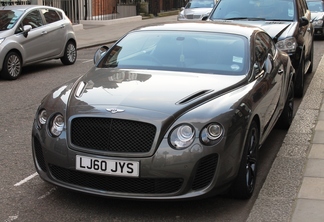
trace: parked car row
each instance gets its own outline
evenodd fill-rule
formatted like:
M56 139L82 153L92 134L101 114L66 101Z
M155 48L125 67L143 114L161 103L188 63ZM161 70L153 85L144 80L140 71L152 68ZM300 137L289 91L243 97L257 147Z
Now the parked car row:
M185 12L177 19L185 21L150 25L132 30L121 38L110 48L102 45L94 55L94 66L85 74L54 89L44 97L36 112L32 128L32 153L36 170L43 180L58 186L81 192L115 198L157 200L183 200L203 198L221 194L228 194L234 198L247 199L252 196L257 178L258 162L258 151L274 127L288 129L293 119L294 96L303 96L304 74L313 70L313 40L314 30L309 9L305 0L267 0L249 1L219 0L215 6L213 1L204 6L200 16L195 16L193 10ZM42 6L24 6L23 10L18 10L13 7L5 7L1 10L3 23L6 17L11 21L1 26L5 31L0 45L3 58L1 76L8 79L17 79L24 65L51 59L60 59L65 64L73 64L77 57L75 36L69 20L61 10ZM45 47L44 39L53 42L54 48ZM188 9L196 4L208 1L195 2L186 5Z

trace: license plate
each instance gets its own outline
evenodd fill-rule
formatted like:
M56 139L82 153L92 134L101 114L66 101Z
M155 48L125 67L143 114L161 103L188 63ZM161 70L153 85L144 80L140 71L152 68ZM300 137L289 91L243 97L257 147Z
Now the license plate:
M82 171L90 172L95 173L106 174L120 176L138 177L139 175L139 162L135 161L126 161L114 160L98 158L93 158L84 156L76 155L76 169Z

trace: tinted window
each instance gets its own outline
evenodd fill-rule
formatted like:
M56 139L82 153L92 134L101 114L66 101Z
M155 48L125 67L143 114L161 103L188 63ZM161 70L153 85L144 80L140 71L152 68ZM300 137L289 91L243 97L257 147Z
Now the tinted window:
M23 11L19 10L0 10L0 30L7 30L12 28L20 17L22 15Z
M60 20L61 18L61 16L56 12L58 11L54 10L43 9L41 10L45 18L47 24L48 23L52 23Z
M237 35L214 33L186 32L146 31L132 33L128 35L118 43L102 61L99 67L114 68L139 68L163 70L182 71L190 72L223 74L234 75L241 75L246 74L249 61L248 54L247 39L241 36Z
M310 11L317 12L322 12L324 11L323 7L323 3L320 1L307 1L307 4Z
M23 19L23 22L22 20L23 25L30 25L33 27L31 28L36 28L41 26L43 25L43 21L41 17L40 12L37 10L35 10L31 12Z
M215 20L220 19L248 19L275 20L279 20L292 21L294 17L295 12L294 11L293 0L282 0L260 1L249 1L239 0L241 1L233 0L221 0L215 10L209 19Z

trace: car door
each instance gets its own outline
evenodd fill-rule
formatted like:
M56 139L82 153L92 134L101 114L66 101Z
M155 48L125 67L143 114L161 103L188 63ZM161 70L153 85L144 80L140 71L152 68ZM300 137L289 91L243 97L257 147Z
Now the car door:
M262 127L270 131L272 127L268 128L268 127L273 125L277 115L280 110L280 106L283 104L280 100L281 96L282 83L284 79L283 73L284 71L282 63L277 59L276 47L270 36L265 33L261 32L256 35L255 42L254 56L255 60L254 66L255 72L255 77L258 81L257 92L254 99L259 101L259 112L261 114L264 126Z
M52 9L44 8L40 10L46 21L45 27L47 32L47 36L50 42L50 47L48 47L48 50L49 56L55 56L60 54L64 49L66 42L66 33L65 35L66 29L66 22L63 18L63 16L59 11Z
M49 44L46 34L46 30L40 13L38 9L37 9L27 13L22 19L21 21L21 25L31 25L32 29L28 32L28 36L26 37L22 35L18 35L19 39L18 41L21 45L23 47L24 53L24 63L26 64L34 62L40 60L47 57L48 53L47 49Z

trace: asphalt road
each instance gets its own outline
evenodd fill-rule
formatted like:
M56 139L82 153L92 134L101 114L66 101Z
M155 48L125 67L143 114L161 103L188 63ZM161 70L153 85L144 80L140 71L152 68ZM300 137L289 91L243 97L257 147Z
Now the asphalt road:
M116 222L123 221L227 221L242 222L246 220L274 159L287 131L274 130L260 151L260 165L258 179L254 196L249 201L235 200L224 197L216 197L198 201L178 202L147 202L110 199L82 194L63 189L43 182L36 173L32 159L31 150L31 129L34 116L38 105L47 92L59 85L86 72L92 65L92 59L95 48L89 48L78 51L78 59L76 64L72 66L63 66L59 60L46 62L24 68L24 74L17 81L10 81L0 80L0 149L1 153L0 158L1 167L0 176L0 221L31 221L35 222L58 221L112 221ZM322 56L324 45L322 41L315 41L314 72ZM312 77L312 74L306 77L306 88ZM297 107L301 100L296 100Z

